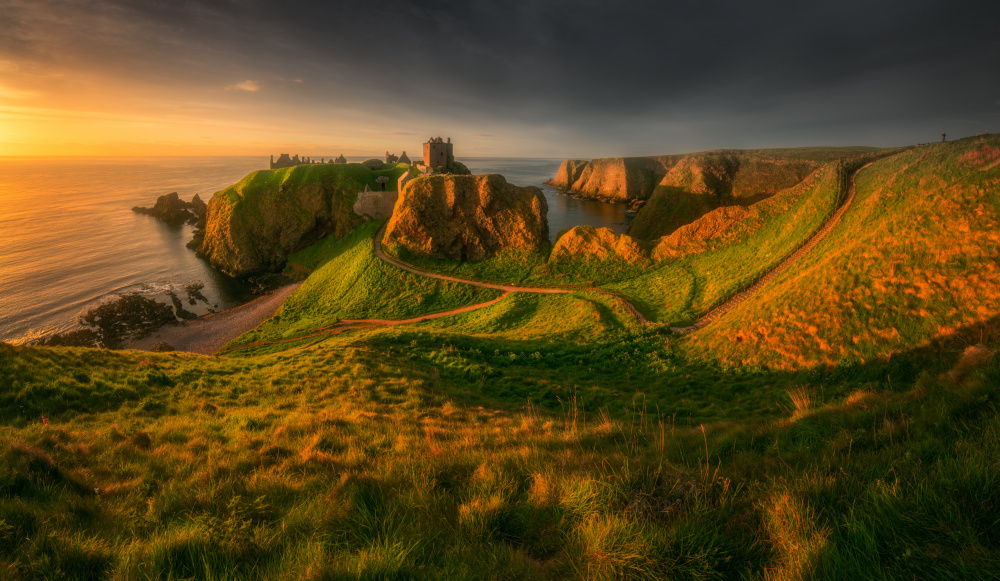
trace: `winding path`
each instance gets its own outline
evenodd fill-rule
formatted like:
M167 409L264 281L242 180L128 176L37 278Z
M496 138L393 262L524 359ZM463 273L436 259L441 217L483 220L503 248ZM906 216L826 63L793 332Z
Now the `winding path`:
M743 291L737 294L702 317L689 327L671 327L672 331L683 334L689 333L701 329L747 299L801 258L830 233L840 220L855 198L855 187L854 176L860 171L875 162L870 162L847 175L847 195L839 207L807 242L780 263L758 281Z
M854 177L861 170L871 165L872 161L853 171L847 177L847 195L836 210L809 240L754 284L735 295L700 318L692 325L684 327L670 327L674 333L686 334L701 329L747 299L797 261L828 235L838 223L855 198L855 186ZM387 223L375 234L374 253L380 260L419 276L487 288L505 290L505 294L496 300L481 305L486 306L503 298L507 293L516 292L555 294L583 291L595 292L616 300L634 317L642 324L647 326L655 324L642 315L635 306L619 295L599 288L583 289L574 289L543 287L528 287L487 283L436 274L420 270L388 257L383 250L382 241ZM480 307L480 304L461 309L436 314L435 317L473 310ZM397 323L412 322L413 319Z
M234 351L267 344L297 341L313 337L340 333L348 330L379 326L394 326L424 321L467 312L490 306L499 302L513 292L544 294L565 294L573 292L594 292L618 301L640 324L647 326L656 324L642 315L635 306L619 295L600 288L580 288L534 287L490 283L448 276L420 270L387 256L383 250L382 243L387 224L384 224L375 235L373 247L374 255L385 263L422 277L504 291L501 296L486 302L437 313L401 320L373 319L345 319L303 335L279 340L260 341L238 346L229 351ZM848 174L846 181L847 187L846 196L834 213L829 217L811 238L754 284L718 306L688 327L670 327L674 333L685 334L699 330L726 313L759 291L767 284L797 261L828 235L841 219L854 200L855 188L854 175L874 162L870 162Z

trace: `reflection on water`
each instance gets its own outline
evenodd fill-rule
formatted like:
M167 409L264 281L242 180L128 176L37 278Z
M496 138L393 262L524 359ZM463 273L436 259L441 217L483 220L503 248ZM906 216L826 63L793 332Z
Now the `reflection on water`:
M0 158L0 340L18 342L74 328L78 314L115 295L135 290L163 301L167 290L184 297L186 283L204 282L204 293L212 307L229 308L249 298L247 286L216 271L184 246L192 237L191 226L168 226L151 217L131 213L131 206L152 206L158 196L175 190L187 201L195 194L208 201L214 192L238 181L253 170L267 168L267 157L177 158ZM541 184L555 175L561 160L474 158L462 158L474 173L502 173L511 184L540 186L548 199L550 234L553 240L562 229L581 224L609 227L620 233L624 230L625 206L578 200ZM198 312L193 304L184 306Z
M131 206L153 206L157 197L175 190L187 201L195 194L207 201L213 193L241 179L250 172L268 166L266 157L172 158L0 158L0 340L17 342L74 328L77 315L114 295L134 290L161 300L168 290L184 297L184 285L201 281L210 307L227 308L245 301L249 296L246 286L217 272L185 246L192 236L192 226L170 226L131 211Z
M578 225L590 225L596 227L606 227L618 234L624 233L626 222L626 205L583 200L564 194L553 188L543 185L545 181L555 176L562 160L558 159L482 158L461 158L460 160L474 173L498 173L504 175L508 182L520 186L537 186L541 188L548 202L548 220L551 241L555 241L558 233L567 228Z

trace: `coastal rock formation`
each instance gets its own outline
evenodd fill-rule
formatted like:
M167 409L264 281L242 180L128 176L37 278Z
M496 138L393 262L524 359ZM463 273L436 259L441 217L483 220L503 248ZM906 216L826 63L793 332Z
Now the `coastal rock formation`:
M753 153L711 152L684 156L662 177L649 200L629 225L628 234L640 239L653 240L672 233L679 228L694 221L718 208L734 206L747 207L780 191L794 186L819 167L819 163L803 160L780 159Z
M559 236L551 252L550 259L554 261L569 259L576 260L586 260L595 259L599 260L616 259L623 260L630 263L637 263L648 259L640 245L628 235L618 235L607 228L597 228L587 225L572 227Z
M564 160L561 164L555 177L547 181L546 184L564 190L570 190L579 179L583 170L590 162L586 160Z
M394 212L386 228L385 240L388 245L398 245L415 255L462 260L468 259L480 260L504 251L544 252L548 250L547 202L538 187L520 187L507 183L503 176L496 174L466 176L444 175L417 178L409 182L401 193Z
M398 192L392 191L369 191L371 190L358 193L357 200L353 206L353 212L360 216L366 216L376 219L383 219L388 218L392 215L394 206L398 197Z
M637 199L646 199L651 195L654 188L680 156L655 156L651 157L600 158L589 161L575 160L567 160L562 163L556 177L545 183L577 195L582 198L595 199L611 202L627 202Z
M186 223L195 224L199 221L204 212L199 213L197 208L204 208L204 204L196 194L193 202L187 202L180 199L177 192L172 192L158 198L153 208L133 207L131 211L152 216L167 224L178 225ZM200 205L195 207L194 201Z
M711 211L692 222L680 227L670 234L657 240L650 256L657 261L701 251L705 248L708 241L723 235L735 226L747 218L757 214L756 210L752 207L748 208L741 206L725 206Z
M359 184L347 186L334 175L351 166L326 164L318 167L304 167L254 172L238 183L215 194L208 204L207 219L202 241L193 240L191 245L215 267L230 276L243 277L277 271L283 267L290 253L305 247L326 235L342 236L364 221L351 210Z

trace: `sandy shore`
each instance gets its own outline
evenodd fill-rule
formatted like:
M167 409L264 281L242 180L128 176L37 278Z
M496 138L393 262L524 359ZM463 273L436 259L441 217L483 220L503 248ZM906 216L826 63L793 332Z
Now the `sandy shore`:
M138 340L133 340L126 345L126 349L149 350L158 343L166 343L178 351L211 354L220 350L226 343L257 326L272 316L287 297L303 283L296 283L283 287L243 305L183 322L177 326L164 326L151 335Z

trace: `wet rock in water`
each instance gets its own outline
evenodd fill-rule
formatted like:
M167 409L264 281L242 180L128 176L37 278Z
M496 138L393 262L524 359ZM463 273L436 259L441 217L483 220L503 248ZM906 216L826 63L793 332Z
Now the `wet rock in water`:
M154 206L150 208L136 206L131 209L135 212L152 216L167 224L178 225L186 223L195 224L199 221L199 217L193 209L193 203L181 200L175 191L158 198ZM204 206L203 202L196 196L200 204Z
M136 293L129 293L114 301L103 304L89 311L79 319L81 324L90 327L98 336L98 342L100 346L114 349L121 348L129 336L144 336L167 324L177 324L172 307Z
M176 294L171 291L167 291L167 294L170 298L173 304L175 313L178 318L188 320L192 320L197 318L196 314L185 309L182 302Z
M549 245L546 201L538 187L521 187L508 183L499 173L467 176L448 175L417 178L409 182L400 196L386 230L385 243L403 247L412 254L441 258L481 260L505 251L546 253Z
M184 286L188 297L188 301L190 305L196 305L198 301L208 304L208 298L200 291L205 287L204 283L198 282L192 282Z
M77 329L79 330L70 331L63 333L56 333L38 340L35 344L43 346L82 347L96 347L100 346L100 335L92 329Z

